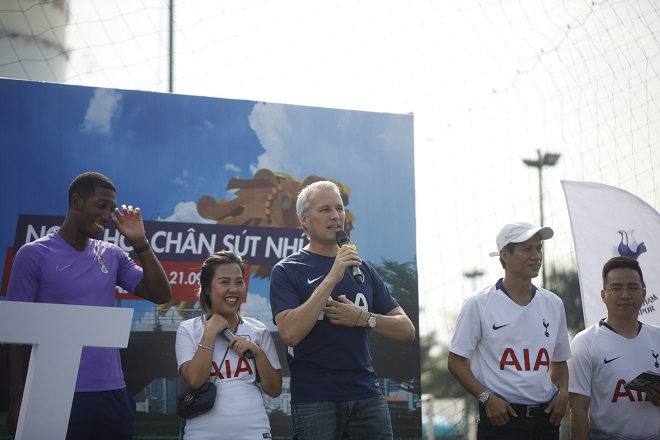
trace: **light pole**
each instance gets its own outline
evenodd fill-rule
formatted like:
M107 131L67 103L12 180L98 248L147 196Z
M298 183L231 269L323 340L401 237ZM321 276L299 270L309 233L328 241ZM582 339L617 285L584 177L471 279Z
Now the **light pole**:
M478 288L477 279L483 275L483 272L479 270L475 269L475 270L468 272L464 272L463 275L467 278L468 278L472 280L473 288L473 292L476 292L477 288Z
M540 216L540 224L537 226L544 226L543 188L543 184L542 171L544 167L554 166L557 162L559 160L560 154L554 153L546 153L542 155L540 149L537 150L538 158L537 160L526 159L522 160L524 164L530 167L534 167L538 169L539 185L539 194ZM544 261L542 267L542 285L545 286L546 274Z

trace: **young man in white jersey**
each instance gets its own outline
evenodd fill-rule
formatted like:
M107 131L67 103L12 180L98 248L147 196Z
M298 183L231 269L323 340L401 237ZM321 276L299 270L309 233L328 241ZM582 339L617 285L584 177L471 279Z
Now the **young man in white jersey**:
M639 264L633 257L612 257L604 266L602 271L603 287L601 297L607 308L607 317L577 334L570 345L574 355L569 363L570 379L569 384L571 415L571 439L576 440L624 439L629 440L648 440L660 438L660 387L648 386L644 392L625 389L624 384L646 370L660 373L660 327L638 322L639 311L646 297L642 272Z
M536 227L528 223L509 223L501 230L496 240L499 251L489 255L499 257L505 273L503 278L468 297L463 304L450 345L448 362L449 370L464 388L478 399L480 403L477 439L532 440L559 439L559 427L568 403L568 369L566 361L571 356L563 301L551 292L533 285L531 279L537 277L542 264L543 242L555 235L550 227Z

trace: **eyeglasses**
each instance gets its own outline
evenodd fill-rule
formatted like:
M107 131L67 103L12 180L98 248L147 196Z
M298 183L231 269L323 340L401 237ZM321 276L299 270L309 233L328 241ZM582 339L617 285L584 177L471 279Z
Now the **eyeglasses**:
M619 296L623 293L624 289L628 291L628 293L632 296L637 295L642 293L643 288L639 286L613 286L615 287L610 287L605 290L608 290L615 295Z

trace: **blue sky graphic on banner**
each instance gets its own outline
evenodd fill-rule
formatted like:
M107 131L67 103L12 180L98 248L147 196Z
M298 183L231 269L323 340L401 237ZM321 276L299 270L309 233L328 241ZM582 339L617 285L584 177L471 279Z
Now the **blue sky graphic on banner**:
M205 194L217 200L236 198L234 191L225 189L231 178L252 179L257 170L266 169L302 180L312 175L326 177L346 185L350 190L348 208L357 216L350 239L359 246L361 258L379 264L382 258L401 262L412 261L415 256L415 224L412 116L327 109L255 102L47 84L13 80L0 80L0 91L6 104L0 111L0 135L4 166L0 180L5 191L0 219L0 244L3 248L0 262L4 265L4 250L13 245L18 214L65 215L67 207L66 190L72 179L83 171L97 171L108 175L118 187L117 204L129 203L140 207L146 220L199 223L217 223L201 217L197 210L197 201Z
M78 174L95 170L108 176L117 186L117 203L141 207L148 236L169 277L175 301L161 309L118 290L118 305L135 308L132 335L155 325L173 335L183 315L176 307L195 308L193 293L200 263L211 250L235 249L252 263L244 314L260 319L274 332L268 295L269 269L273 262L306 244L295 214L295 197L303 184L325 177L336 182L342 190L351 222L351 242L356 244L360 257L378 266L387 260L404 265L416 259L413 116L286 105L260 102L85 87L0 79L0 93L4 104L0 110L0 142L2 153L3 208L0 212L0 266L3 270L0 300L5 298L13 249L57 228L67 212L67 187ZM388 378L395 364L411 364L401 376L412 380L411 384L389 383L390 397L410 409L417 410L419 387L418 341L414 341L414 362L393 359L398 346L391 345L382 357L389 375L378 375ZM104 232L103 238L129 250L112 224ZM417 309L408 312L417 324ZM415 398L404 397L412 388Z

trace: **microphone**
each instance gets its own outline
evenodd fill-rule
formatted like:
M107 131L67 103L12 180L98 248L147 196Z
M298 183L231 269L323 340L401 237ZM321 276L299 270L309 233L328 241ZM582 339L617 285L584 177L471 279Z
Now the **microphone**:
M364 280L364 276L359 267L357 266L350 266L349 269L353 278L357 284L362 284ZM348 235L342 230L338 230L336 234L337 243L340 248L344 245L348 245L350 242Z
M228 342L229 342L236 336L228 329L224 329L220 334L220 336ZM254 356L250 350L248 350L242 355L246 358L248 359L252 359L255 357Z

